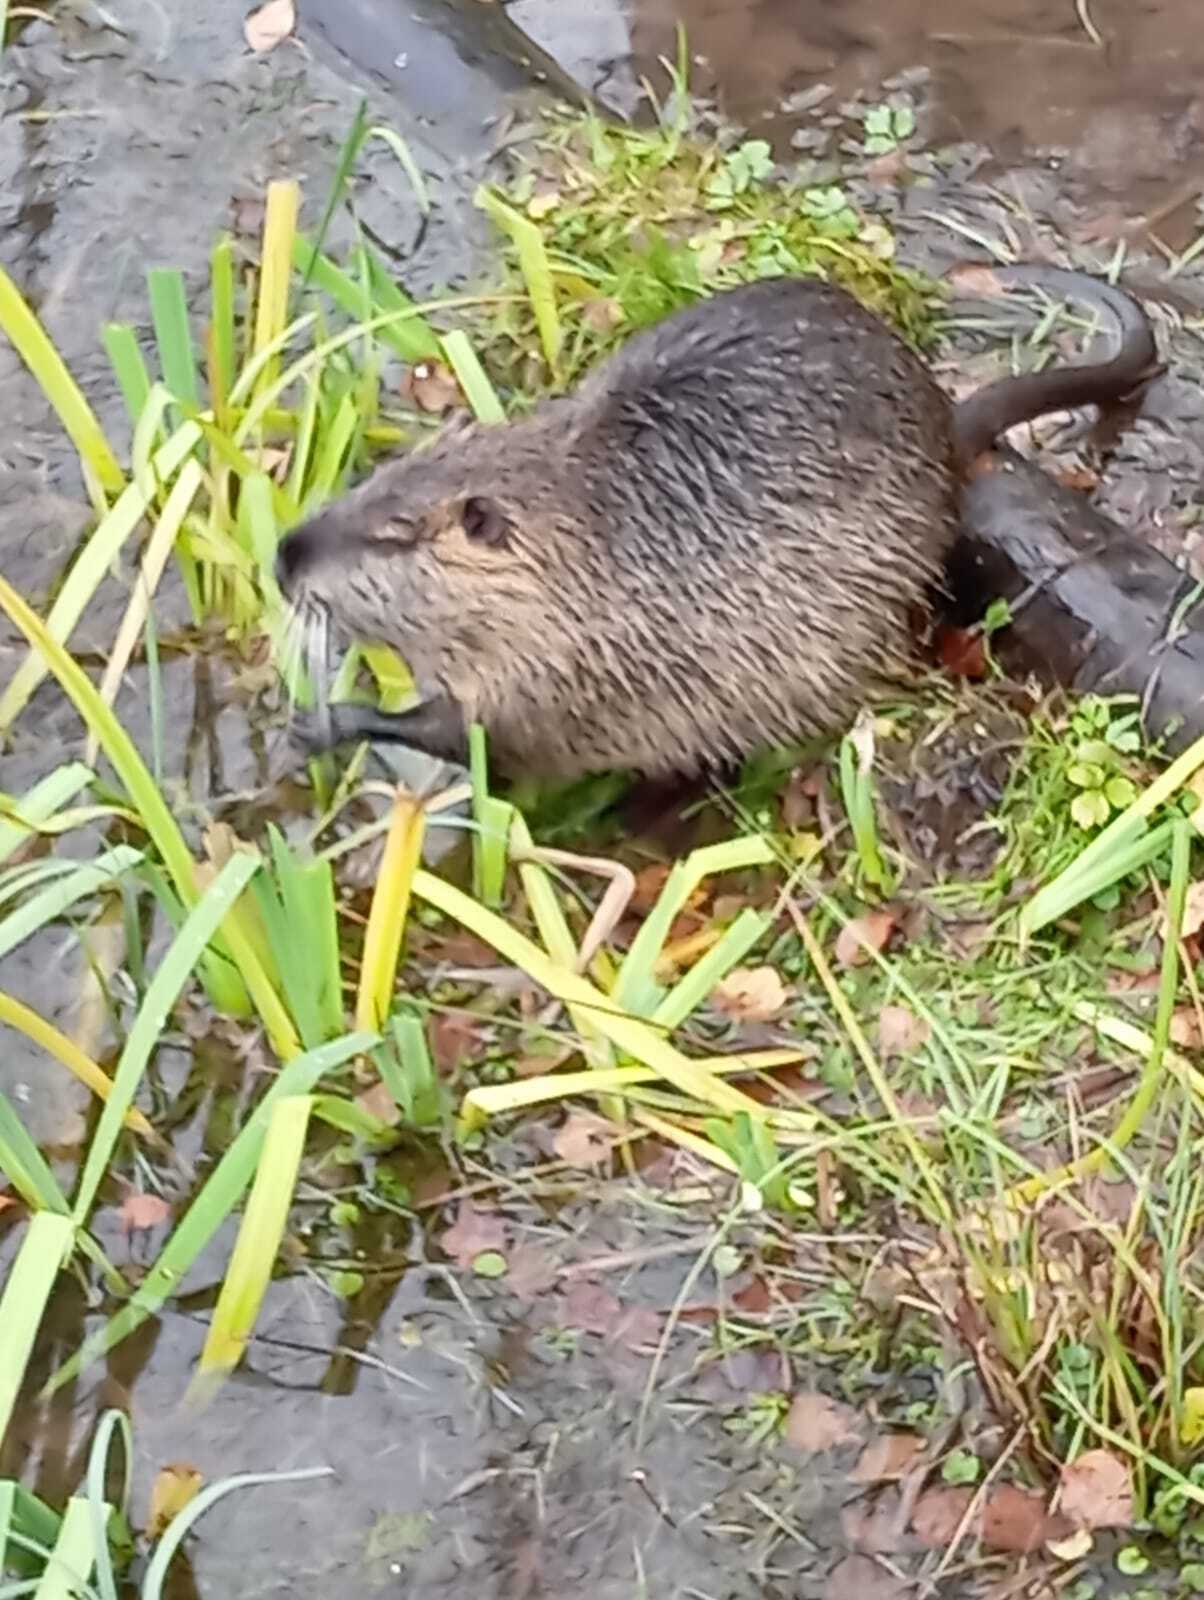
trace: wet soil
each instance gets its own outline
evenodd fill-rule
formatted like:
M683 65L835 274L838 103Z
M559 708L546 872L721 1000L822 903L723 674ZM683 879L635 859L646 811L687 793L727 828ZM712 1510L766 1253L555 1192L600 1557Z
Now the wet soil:
M873 1493L848 1482L841 1464L748 1442L733 1428L758 1394L849 1382L837 1337L824 1346L824 1306L857 1294L823 1245L795 1239L787 1265L811 1278L818 1335L788 1361L744 1327L717 1361L714 1308L727 1291L711 1272L686 1280L719 1215L680 1168L658 1186L604 1185L532 1198L504 1185L500 1222L529 1275L494 1284L454 1264L411 1217L380 1216L345 1233L329 1222L329 1183L317 1174L296 1219L310 1254L278 1284L245 1371L202 1412L180 1405L230 1241L219 1237L175 1308L49 1409L31 1403L5 1444L3 1465L57 1504L77 1485L96 1414L109 1403L130 1408L136 1437L136 1519L144 1520L150 1481L167 1461L190 1462L212 1479L231 1471L330 1466L327 1480L237 1493L209 1514L174 1585L175 1597L367 1594L522 1596L819 1596L852 1537L841 1511ZM369 151L356 206L415 291L472 278L484 259L485 233L469 197L496 144L520 129L529 81L556 71L518 46L431 28L413 5L303 4L300 40L256 59L243 48L241 2L179 8L113 0L103 9L65 4L27 23L0 66L0 258L28 295L114 437L124 430L97 336L101 321L120 317L148 334L144 266L179 265L198 294L213 238L277 176L302 176L313 215L362 92L412 144L439 200L418 251L419 216L391 153ZM927 144L962 138L975 145L933 167L923 195L885 178L868 197L901 227L910 258L940 268L966 246L948 222L1087 257L1142 214L1146 229L1181 245L1200 223L1202 33L1174 0L1134 7L873 0L802 8L786 0L678 1L694 53L706 57L728 111L790 144L804 117L781 103L824 82L832 102L918 65ZM1187 271L1159 322L1176 364L1102 474L1096 503L1177 557L1191 540L1203 474L1199 344L1189 325L1204 307L1199 276ZM0 346L0 404L10 421L0 455L0 569L34 598L51 586L85 521L75 470L56 423L10 351ZM263 791L270 775L224 668L182 655L169 661L167 770L183 808ZM593 93L630 110L639 73L673 50L668 1L516 0L506 11ZM1015 730L1006 720L979 729L986 764L899 779L911 846L962 869L963 796L988 807ZM220 1096L250 1071L219 1040L165 1048L160 1070L196 1096L177 1135L189 1161L220 1139ZM83 964L66 929L5 964L5 983L65 1027L76 1019ZM6 1037L0 1079L48 1144L72 1143L82 1107ZM25 720L0 782L16 790L78 748L75 722L51 692ZM904 1383L882 1368L860 1371L854 1397L888 1428L913 1404L969 1404L945 1395L942 1360L932 1353ZM45 1369L78 1343L96 1314L64 1288L41 1355ZM85 620L80 643L103 649L126 595L118 574ZM115 1203L97 1224L119 1263L152 1255L158 1240L123 1235ZM669 1309L684 1290L705 1312L677 1329L651 1384L653 1354ZM334 1271L363 1272L366 1286L348 1301L331 1286ZM142 735L145 700L133 678L122 715ZM990 1580L990 1570L939 1588L954 1597ZM0 627L0 679L16 658L11 636ZM445 1226L458 1215L451 1205L422 1212Z

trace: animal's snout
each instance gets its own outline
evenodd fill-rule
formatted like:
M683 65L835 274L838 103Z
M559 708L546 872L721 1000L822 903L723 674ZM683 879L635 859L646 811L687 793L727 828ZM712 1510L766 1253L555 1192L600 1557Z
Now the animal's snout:
M316 523L311 522L302 525L285 536L278 546L275 561L275 576L280 588L286 595L295 590L317 563L325 542Z

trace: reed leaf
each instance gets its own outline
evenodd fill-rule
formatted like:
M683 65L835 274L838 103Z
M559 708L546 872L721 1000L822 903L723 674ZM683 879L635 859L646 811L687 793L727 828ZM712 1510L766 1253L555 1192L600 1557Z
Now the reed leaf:
M78 454L89 494L97 513L104 514L110 497L121 493L126 479L97 419L42 326L6 271L0 266L0 327L45 394Z
M71 1253L76 1232L70 1217L46 1210L34 1212L0 1295L0 1326L5 1332L0 1344L0 1439L5 1436L47 1304L61 1268Z
M276 1101L269 1116L261 1156L199 1362L200 1374L228 1373L237 1366L253 1333L284 1233L301 1162L312 1103L311 1096L285 1096Z

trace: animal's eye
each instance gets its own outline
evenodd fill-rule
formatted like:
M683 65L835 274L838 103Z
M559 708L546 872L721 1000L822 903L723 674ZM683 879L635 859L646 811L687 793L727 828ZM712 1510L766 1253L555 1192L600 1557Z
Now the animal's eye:
M418 529L412 519L399 517L390 517L379 529L378 536L381 541L391 546L413 546L418 540Z
M464 503L461 520L466 536L474 542L496 548L506 545L509 532L508 520L499 505L487 497L471 496Z

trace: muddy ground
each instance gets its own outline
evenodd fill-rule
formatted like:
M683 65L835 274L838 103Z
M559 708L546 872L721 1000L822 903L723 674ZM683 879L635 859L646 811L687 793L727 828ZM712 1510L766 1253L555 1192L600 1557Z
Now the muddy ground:
M849 1567L849 1505L865 1509L867 1489L846 1480L847 1459L808 1458L735 1429L759 1393L845 1385L881 1431L900 1423L916 1399L964 1412L975 1396L946 1393L939 1347L895 1369L850 1374L836 1339L825 1354L822 1319L791 1361L742 1349L713 1361L715 1316L729 1289L710 1267L687 1280L724 1213L687 1168L653 1175L642 1194L626 1183L510 1185L504 1175L542 1152L491 1149L490 1221L434 1205L422 1217L503 1230L513 1271L497 1285L464 1270L408 1216L369 1212L351 1229L330 1224L330 1192L314 1191L299 1209L313 1252L301 1271L275 1285L261 1338L242 1372L202 1415L179 1406L230 1239L220 1238L173 1310L48 1412L29 1406L4 1448L4 1466L56 1503L75 1487L98 1410L127 1405L135 1423L138 1519L157 1470L184 1460L212 1479L230 1471L329 1466L327 1480L235 1494L207 1517L171 1592L180 1597L319 1595L699 1597L870 1595L865 1568ZM497 142L525 125L524 73L489 49L459 50L389 5L303 8L299 41L257 58L243 48L241 3L179 8L113 0L102 10L80 0L23 23L0 68L0 258L29 296L108 428L123 429L96 332L106 318L147 326L143 266L176 264L198 288L216 232L248 225L268 179L299 175L311 208L320 202L361 92L412 144L439 200L437 214L417 254L418 219L405 179L384 147L367 158L358 209L415 292L474 277L488 242L468 199ZM966 250L948 220L1098 264L1126 225L1178 361L1100 482L1099 503L1168 551L1192 555L1204 450L1198 345L1177 328L1204 313L1204 288L1192 269L1167 288L1155 237L1180 250L1201 226L1203 36L1182 5L1005 7L959 1L946 24L896 0L817 9L805 28L789 5L680 3L731 111L812 157L840 144L840 99L908 68L929 139L969 141L930 169L940 185L920 202L886 179L865 192L899 224L910 259L938 268ZM28 595L44 595L86 519L75 471L54 419L8 349L0 346L0 405L9 421L0 458L0 568ZM671 43L666 0L638 0L631 15L600 0L516 0L510 12L591 91L631 109L638 78ZM266 769L220 663L178 658L167 671L178 792L202 804L263 784ZM163 1077L196 1097L177 1139L190 1161L220 1138L222 1097L244 1069L215 1038L164 1051ZM79 1103L6 1036L0 1077L42 1139L68 1145L79 1132ZM848 1296L838 1240L822 1244L746 1220L730 1236L744 1255L770 1249L780 1270ZM4 765L2 787L16 790L76 749L73 719L54 693L43 693ZM76 988L51 966L79 967L74 941L56 935L6 962L4 984L69 1025ZM394 1178L425 1199L488 1177L472 1160L456 1176L391 1157ZM989 1570L940 1577L938 1593L1026 1592L1014 1557ZM77 1345L91 1315L73 1287L61 1295L44 1364ZM81 644L104 647L124 596L116 581L86 617ZM892 1564L922 1577L938 1559L901 1545L874 1570L884 1596ZM115 1206L100 1221L119 1263L157 1243L122 1235ZM665 1312L683 1293L694 1311L653 1366ZM355 1300L340 1299L316 1265L365 1275ZM796 97L826 81L834 90L804 114ZM10 636L0 631L0 678L16 658ZM120 709L139 731L137 684ZM1105 1571L1099 1593L1127 1592Z

